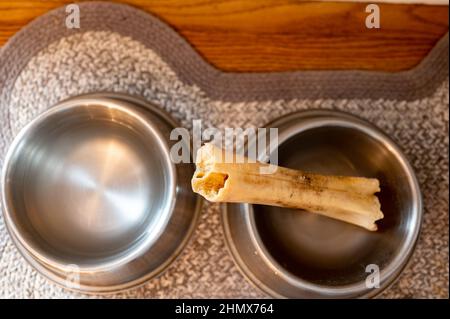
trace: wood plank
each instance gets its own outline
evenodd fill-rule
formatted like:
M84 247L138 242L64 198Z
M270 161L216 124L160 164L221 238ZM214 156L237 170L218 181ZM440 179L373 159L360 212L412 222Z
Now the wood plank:
M434 45L448 30L448 6L405 5L397 4L379 4L381 11L381 29L366 29L365 24L365 3L328 2L307 2L288 0L157 0L150 1L139 0L121 1L143 9L158 16L170 24L194 46L211 63L224 71L279 71L309 69L360 69L397 71L411 68L421 61ZM52 9L74 1L64 0L0 0L0 45L4 44L12 35L34 18Z

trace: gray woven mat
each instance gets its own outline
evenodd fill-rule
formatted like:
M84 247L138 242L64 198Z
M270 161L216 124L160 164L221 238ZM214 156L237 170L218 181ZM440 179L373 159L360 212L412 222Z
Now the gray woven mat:
M344 110L358 115L376 124L401 145L416 170L424 196L425 212L422 234L410 265L395 284L383 293L384 297L448 297L448 105L449 101L448 72L448 35L442 39L427 59L411 71L390 74L379 72L338 71L334 72L300 72L261 74L236 74L220 72L209 65L180 37L162 22L147 14L127 6L102 3L83 3L81 7L81 30L69 30L64 27L65 9L54 11L36 20L10 40L0 51L0 165L8 146L15 134L28 122L50 106L63 99L79 94L102 91L121 92L140 96L168 111L186 127L190 127L193 119L203 119L203 126L228 127L259 127L282 115L304 109L324 108ZM217 205L207 204L203 209L199 223L192 240L180 256L164 274L139 288L108 297L265 297L262 293L248 283L238 271L226 249ZM57 287L35 272L21 257L12 244L0 216L0 297L78 297L83 296Z

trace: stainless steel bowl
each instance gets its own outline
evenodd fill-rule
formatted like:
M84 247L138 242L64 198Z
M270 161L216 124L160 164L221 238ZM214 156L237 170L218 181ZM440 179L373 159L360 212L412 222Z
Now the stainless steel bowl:
M27 260L43 274L62 285L74 287L87 292L111 292L135 286L160 273L177 255L185 244L195 224L199 210L199 198L190 191L190 181L194 168L192 164L173 164L170 159L169 150L172 143L169 139L170 132L177 124L157 108L142 101L128 96L113 94L102 94L74 98L57 105L35 119L20 132L12 144L5 160L2 177L2 206L7 227L16 245Z
M311 213L275 207L240 204L229 204L224 206L223 219L226 239L231 252L244 275L258 287L274 297L306 298L346 298L375 296L390 284L401 272L413 251L419 232L422 216L422 207L420 190L412 168L398 146L377 128L365 121L345 113L333 111L305 111L286 116L268 125L279 129L279 165L292 168L328 174L376 177L381 183L380 201L385 218L378 223L380 229L376 232L370 232L358 227ZM379 289L375 287L377 274L380 280Z

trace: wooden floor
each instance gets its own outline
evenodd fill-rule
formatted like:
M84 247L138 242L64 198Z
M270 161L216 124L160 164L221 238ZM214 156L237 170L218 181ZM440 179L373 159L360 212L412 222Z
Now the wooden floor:
M290 0L128 0L121 1L143 9L158 16L170 24L181 34L211 63L222 70L231 71L271 71L313 69L362 69L396 71L410 68L416 65L448 30L448 6L401 5L381 4L381 29L366 29L365 24L365 8L367 4L361 3L305 2ZM67 0L0 0L0 46L22 27L36 17L52 9L75 1Z

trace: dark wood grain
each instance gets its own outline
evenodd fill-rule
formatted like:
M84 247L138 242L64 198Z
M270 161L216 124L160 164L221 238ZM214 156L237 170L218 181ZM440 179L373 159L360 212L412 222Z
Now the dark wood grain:
M311 69L362 69L395 71L408 69L419 63L435 44L448 30L448 6L404 5L381 4L381 29L367 29L364 23L366 16L364 3L307 2L287 0L163 0L126 0L121 2L125 2L155 14L170 24L182 35L211 63L222 70L231 71L273 71ZM12 35L34 18L52 9L74 1L58 0L24 0L12 1L0 0L0 45L4 44Z

